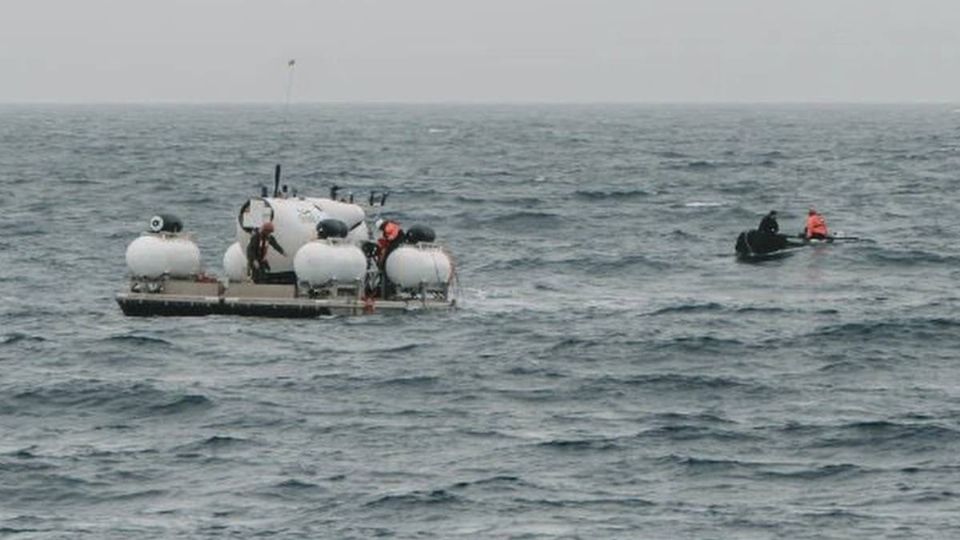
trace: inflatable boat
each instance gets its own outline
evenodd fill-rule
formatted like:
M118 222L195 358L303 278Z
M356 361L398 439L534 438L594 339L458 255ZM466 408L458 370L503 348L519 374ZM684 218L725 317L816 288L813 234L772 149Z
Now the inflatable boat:
M777 234L756 230L742 231L738 236L735 245L735 251L738 259L747 262L758 262L783 258L793 255L799 248L822 245L828 245L837 242L859 242L862 238L854 236L849 236L839 233L824 238L812 239L805 239L801 235L795 238L782 234Z
M789 239L786 235L769 233L757 230L742 231L737 237L735 248L738 259L745 261L760 261L781 258L791 255L797 248L804 247L805 243Z
M238 315L272 317L314 317L326 315L352 315L397 311L451 309L457 305L454 296L456 274L452 258L436 240L433 229L418 224L386 242L380 229L368 215L368 210L380 212L387 195L371 194L368 205L354 203L352 199L337 199L335 188L329 198L290 196L279 188L279 167L273 196L268 196L265 187L259 197L251 197L241 205L236 220L236 239L223 254L223 277L203 272L200 250L178 217L162 214L151 217L148 229L128 245L125 256L130 278L126 289L115 297L124 314L131 316L177 316ZM247 259L267 230L272 230L271 246L260 252L262 258L254 263Z

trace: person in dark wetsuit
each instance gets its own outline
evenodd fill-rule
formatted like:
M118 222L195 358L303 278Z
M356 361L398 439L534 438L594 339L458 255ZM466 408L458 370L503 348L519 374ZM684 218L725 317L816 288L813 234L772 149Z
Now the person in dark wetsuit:
M777 235L779 232L779 225L776 218L777 214L776 210L771 210L761 221L757 229L759 231L773 235Z
M246 249L246 256L248 263L248 273L255 283L259 283L270 269L270 266L266 258L268 247L269 245L282 255L285 254L283 249L273 236L274 228L272 222L267 222L259 229L254 229Z
M766 215L765 215L758 226L756 231L748 231L743 236L743 244L738 237L738 251L750 252L758 254L764 254L773 252L787 247L787 240L786 236L779 233L779 225L776 218L777 214L776 210L772 210Z

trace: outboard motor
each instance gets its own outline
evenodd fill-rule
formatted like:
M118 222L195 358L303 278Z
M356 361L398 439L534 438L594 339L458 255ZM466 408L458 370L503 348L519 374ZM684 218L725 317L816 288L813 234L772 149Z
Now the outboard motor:
M413 225L406 231L405 235L404 242L410 244L417 244L422 242L431 243L435 241L436 235L432 228L422 225Z
M161 232L178 233L183 230L183 226L182 222L178 217L168 214L159 214L152 217L149 224L151 232L157 233Z

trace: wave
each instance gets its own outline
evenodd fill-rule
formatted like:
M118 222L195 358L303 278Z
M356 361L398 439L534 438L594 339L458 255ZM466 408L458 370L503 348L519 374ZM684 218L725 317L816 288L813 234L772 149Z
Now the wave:
M270 486L269 490L278 494L296 497L301 497L305 492L318 491L326 491L321 486L317 484L296 479L290 478Z
M463 500L456 495L443 489L428 491L417 490L406 493L394 494L382 496L364 504L364 506L370 507L407 508L421 506L425 506L448 505L461 502Z
M556 213L522 210L514 212L503 214L484 220L487 225L492 227L513 230L519 229L525 231L531 228L535 229L541 227L558 226L566 223L566 218Z
M19 504L32 503L55 506L69 502L81 502L85 503L93 499L97 499L104 489L106 483L102 481L93 481L73 476L53 472L40 475L37 481L31 482L29 489L18 489L16 495L16 499ZM0 490L9 491L9 487L3 486Z
M788 313L792 311L779 307L745 306L738 307L726 306L717 302L700 303L692 302L690 303L673 305L664 307L641 315L647 317L656 317L665 315L688 314L711 313L727 312L740 315L751 314L765 314Z
M754 161L723 161L701 160L695 160L683 162L669 162L661 163L662 168L670 170L702 172L707 172L725 169L747 169L755 167L769 168L776 167L777 163L774 159L767 158Z
M46 338L29 334L15 332L15 333L0 336L0 345L10 345L22 342L42 342L47 341Z
M549 378L558 378L563 376L560 371L542 363L538 362L533 364L513 366L508 368L503 373L515 376L531 376L536 375ZM562 345L558 344L550 347L544 357L552 359L555 352L565 350ZM498 358L496 355L492 357Z
M376 353L401 353L413 351L421 347L421 344L415 343L410 343L408 344L399 344L385 347L364 349L356 351L351 351L349 352ZM342 352L348 352L347 350Z
M641 254L632 254L620 256L602 256L596 255L588 259L580 257L572 257L553 260L536 256L527 256L502 260L492 259L478 269L485 272L496 271L516 271L520 270L539 271L546 269L554 269L585 273L591 277L618 275L624 268L633 271L645 270L660 271L667 270L670 266L668 262L653 259Z
M482 197L463 195L458 195L452 198L456 202L466 204L481 205L485 207L491 206L498 207L508 205L517 207L522 206L528 208L543 205L545 200L537 197L523 196L500 196Z
M661 351L678 351L696 353L707 353L724 354L744 348L746 344L738 339L714 337L710 336L683 336L660 342L655 344L654 348Z
M657 459L658 462L664 465L679 467L685 469L688 473L697 474L735 471L739 469L751 469L756 468L759 464L732 459L725 459L707 458L675 454L671 454Z
M655 151L651 153L658 157L670 159L682 159L689 158L689 155L676 151L669 150L665 151Z
M792 440L800 437L805 440L797 442L806 448L832 449L855 448L908 450L920 448L929 448L931 444L938 445L956 444L960 439L960 430L932 423L903 422L884 420L850 422L837 425L791 425L776 429Z
M507 178L519 176L512 171L502 170L491 170L489 171L467 171L462 173L463 176L467 178Z
M823 466L786 471L764 471L759 473L759 476L777 480L781 479L796 480L821 480L819 479L847 476L852 476L865 474L867 470L859 466L852 464L832 464Z
M416 376L393 378L376 383L377 386L401 387L422 388L435 386L440 380L438 377L422 375L420 376Z
M657 260L646 255L638 254L631 254L622 256L608 257L596 257L590 260L590 262L583 265L583 268L593 274L615 274L624 269L630 269L635 270L639 269L658 270L666 270L670 268L670 264L666 261Z
M674 424L684 422L704 423L725 425L734 424L735 422L729 419L709 413L703 412L690 414L686 413L667 412L665 413L657 413L654 417L654 421L659 422L665 422L669 424Z
M202 395L189 394L182 397L171 402L147 407L147 411L156 414L169 415L206 410L214 406L213 402L209 399Z
M52 528L15 527L0 526L0 536L32 534L39 533L47 533L52 534L58 531Z
M601 452L621 449L625 447L615 439L603 438L597 439L559 439L538 443L537 447L554 450L580 452Z
M685 163L671 168L685 168L693 170L709 170L716 169L724 165L722 164L708 161L704 160L696 160Z
M548 347L550 352L556 352L567 351L571 349L586 349L605 344L607 340L599 339L592 339L570 336L572 337L566 337Z
M616 497L578 498L552 499L522 497L515 500L518 502L539 506L577 509L594 506L611 506L631 508L644 508L658 506L658 503L645 498L630 496ZM552 534L543 537L555 537Z
M362 179L367 180L374 179L378 178L378 175L373 174L360 171L356 170L340 170L333 173L337 178L354 179Z
M620 202L651 197L654 193L645 190L633 189L635 190L615 191L589 190L576 190L573 194L574 197L582 200L589 201L615 200Z
M459 490L468 489L474 487L505 487L511 489L531 487L536 487L524 481L520 477L511 475L497 475L495 476L482 478L470 481L462 481L454 483L450 488Z
M227 436L214 435L204 439L176 446L172 450L179 455L196 455L191 453L214 450L241 449L256 445L255 441L243 438Z
M792 311L784 308L776 307L768 307L746 306L733 309L736 314L747 314L754 313L763 314L784 313L788 313ZM836 313L836 310L819 310L817 314L829 314Z
M866 258L868 262L872 262L879 266L910 267L914 266L931 265L957 266L960 265L960 257L952 255L945 255L938 253L916 249L899 251L890 249L874 249L867 252Z
M15 413L20 411L38 414L45 409L99 411L131 417L179 414L205 410L212 406L210 400L202 395L186 394L162 390L146 383L116 383L97 380L72 380L34 388L13 394L8 403Z
M703 313L721 311L726 309L722 304L712 302L708 303L701 303L681 304L673 306L668 306L643 315L645 316L654 317L658 316L676 314Z
M30 474L34 474L39 471L49 471L57 468L57 466L34 454L25 448L17 451L5 454L0 454L0 471L9 474L21 473Z
M669 233L669 237L673 239L678 240L698 241L702 238L701 235L692 233L678 229L674 229Z
M321 487L317 484L293 479L289 479L275 485L275 487L282 489L301 490L310 490L315 489Z
M664 439L671 442L704 440L705 441L757 441L766 439L760 436L726 429L720 429L708 426L688 425L667 425L643 431L636 436L642 439Z
M607 376L596 379L587 386L592 387L615 387L623 386L642 387L653 387L663 390L685 391L747 389L746 390L766 388L765 386L748 380L733 377L679 374L675 373L664 373L662 374L638 375L623 377Z
M824 338L860 340L867 337L898 341L908 338L928 340L939 337L957 338L960 334L960 319L934 318L910 318L875 321L856 322L824 327L806 335L805 337L820 340Z
M175 345L169 341L158 337L140 334L132 333L131 334L117 335L111 336L102 340L106 342L111 342L150 346L154 345L158 345L166 347L174 347Z
M727 205L727 202L717 201L690 201L692 202L687 202L680 205L675 205L675 207L694 208L707 208L722 207Z

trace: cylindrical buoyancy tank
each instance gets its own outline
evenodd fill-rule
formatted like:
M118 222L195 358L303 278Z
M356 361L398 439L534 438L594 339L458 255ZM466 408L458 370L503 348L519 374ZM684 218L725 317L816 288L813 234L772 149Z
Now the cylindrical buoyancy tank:
M403 288L418 288L422 282L427 287L439 286L449 282L451 276L452 264L446 253L439 246L417 245L408 245L397 247L388 257L385 264L385 271L390 281Z
M194 242L185 237L162 234L154 234L146 233L131 242L126 251L126 261L131 274L137 277L158 278L166 274L173 277L185 277L195 275L200 271L200 254L199 249Z
M247 275L247 262L244 250L238 242L234 242L226 251L223 260L223 267L226 275L230 281L242 281L246 279Z
M362 208L357 205L324 199L310 198L265 198L252 200L245 207L250 209L249 216L241 215L237 225L237 240L245 253L250 237L250 228L259 226L266 221L272 221L274 228L273 236L283 249L285 254L281 254L271 247L267 249L266 259L270 265L270 271L275 273L292 271L294 256L302 246L316 238L316 225L325 219L334 218L346 223L349 230L347 240L356 244L368 238L368 231L364 221L365 214Z
M355 245L343 242L328 240L316 240L306 244L298 250L294 259L294 267L298 282L305 282L312 286L324 285L332 281L347 283L358 279L362 280L367 272L366 259L361 249Z

